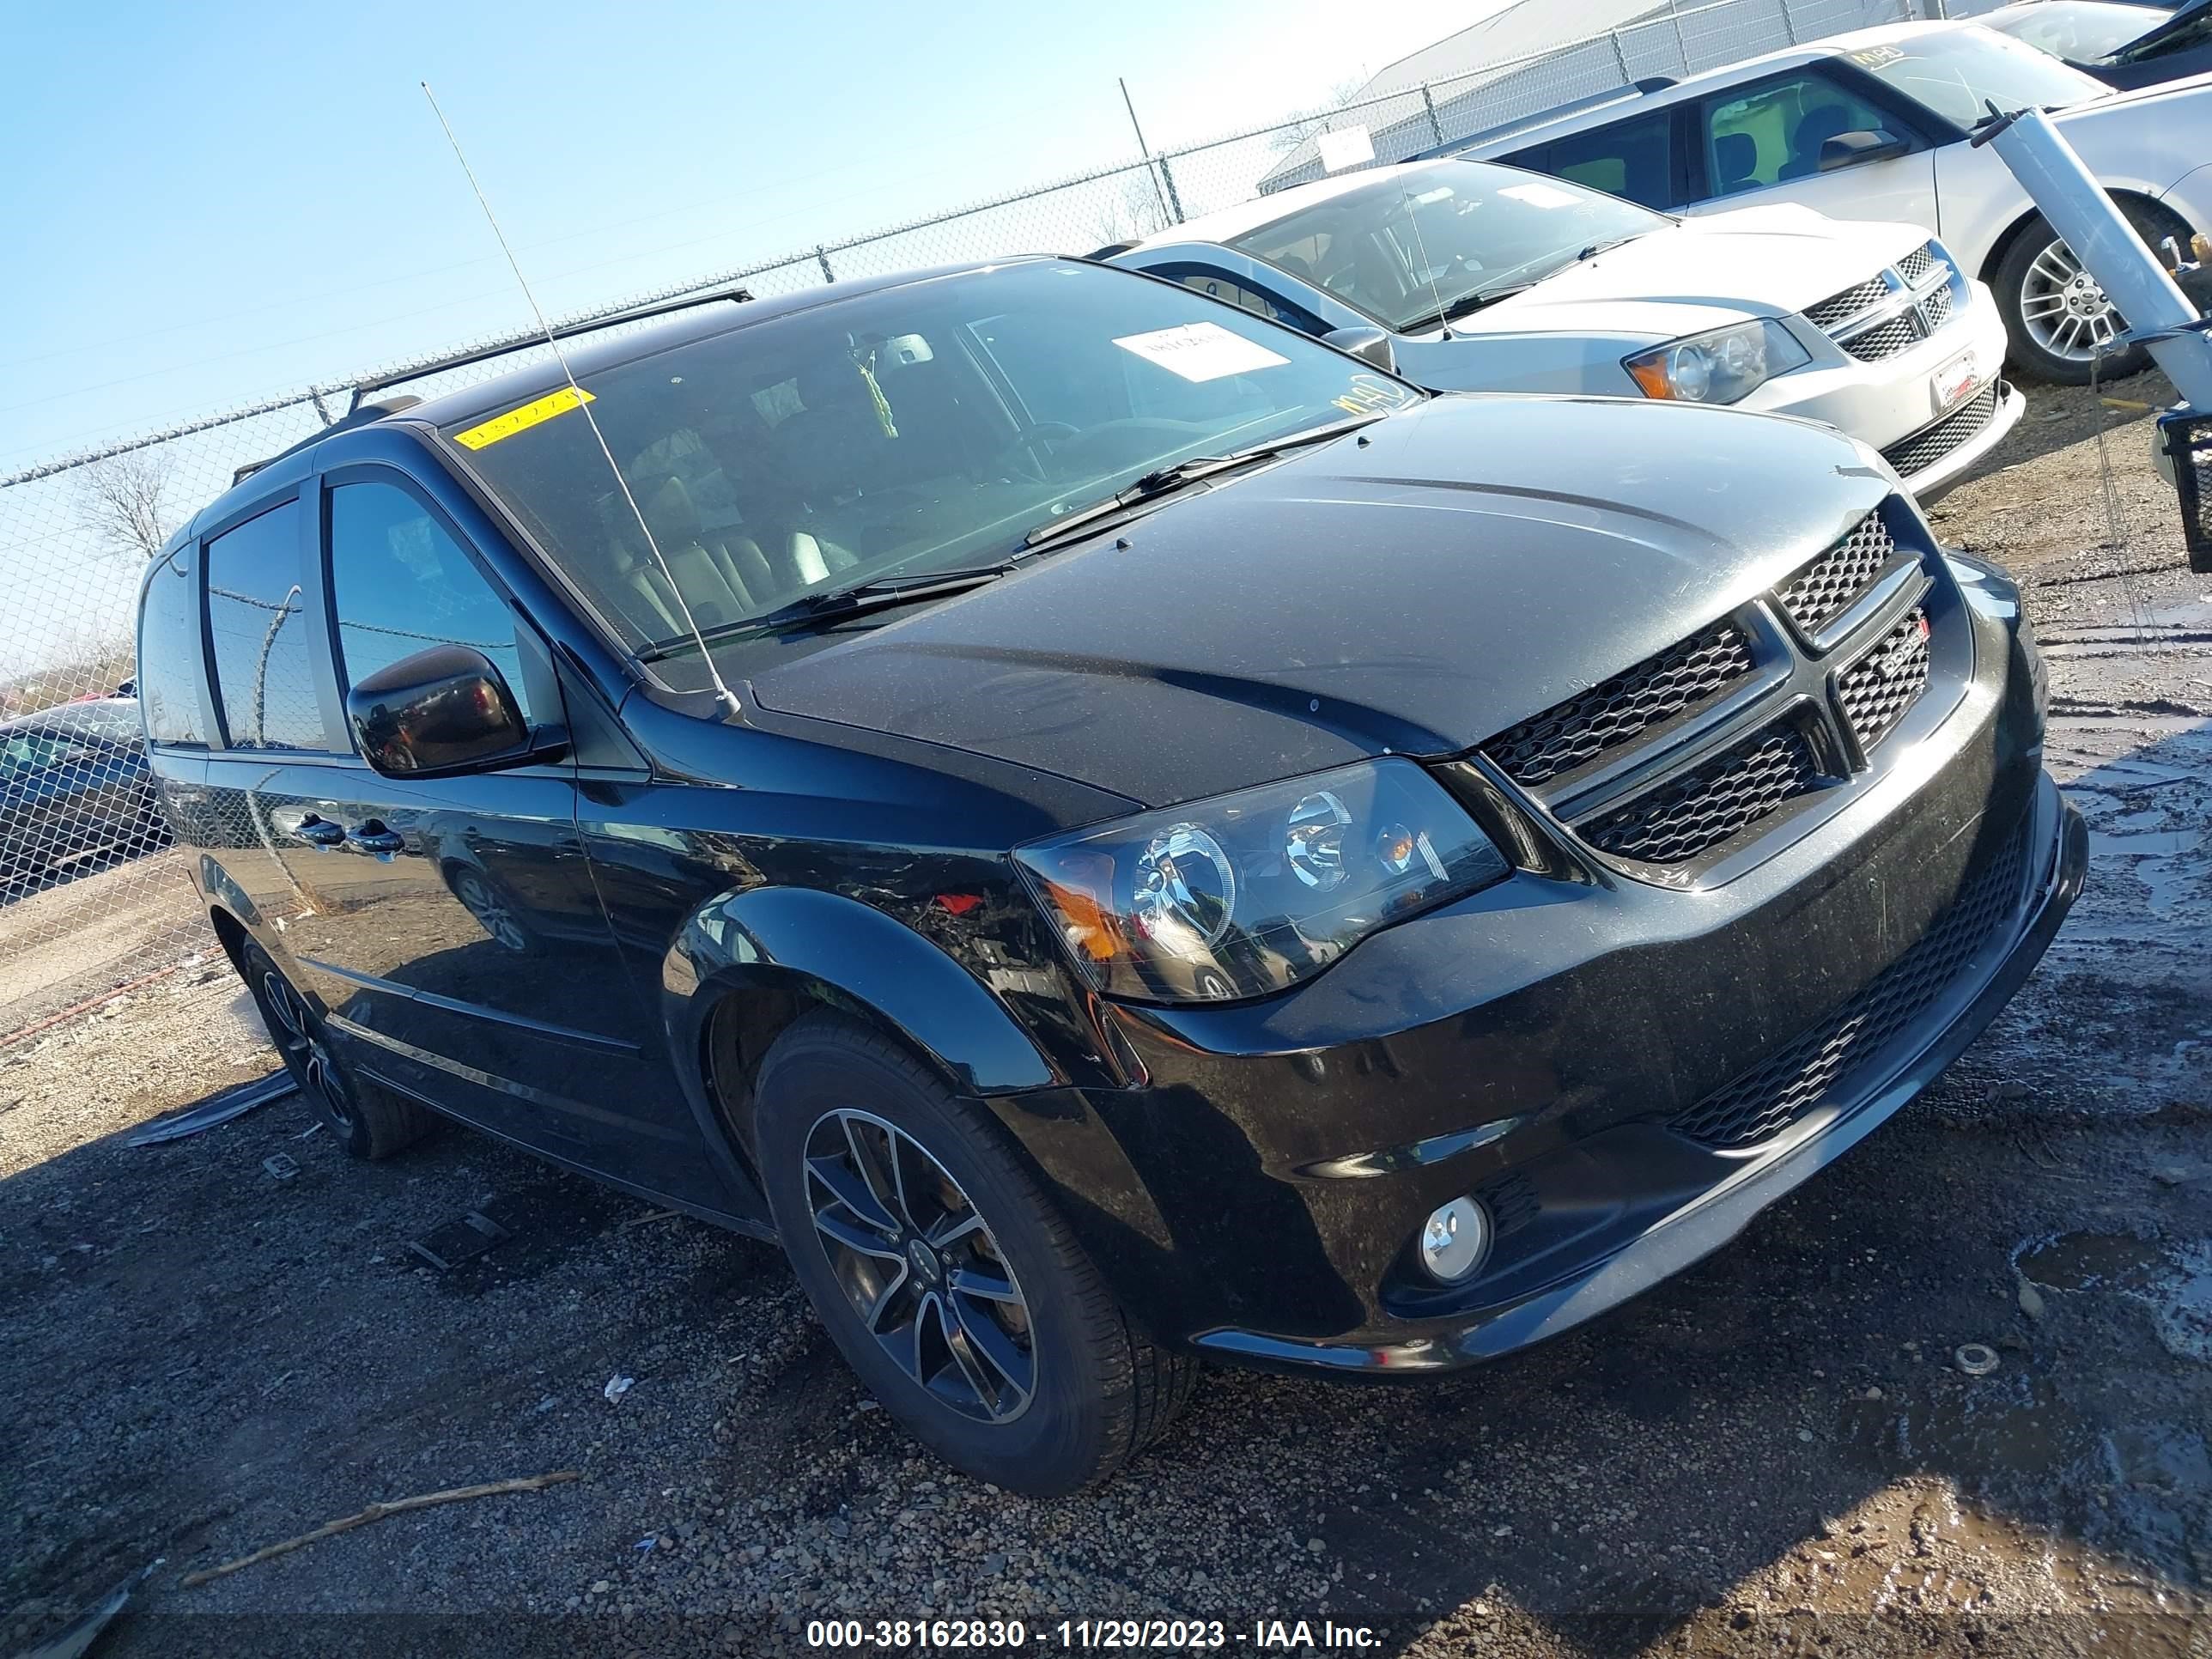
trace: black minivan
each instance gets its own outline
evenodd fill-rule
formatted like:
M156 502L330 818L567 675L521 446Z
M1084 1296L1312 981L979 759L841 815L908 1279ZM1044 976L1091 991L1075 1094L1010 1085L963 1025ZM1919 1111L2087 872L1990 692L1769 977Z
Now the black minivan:
M1042 258L705 305L435 400L374 407L250 473L176 537L144 580L139 682L154 766L210 917L304 1092L353 1154L380 1158L446 1115L694 1215L781 1243L816 1310L868 1388L946 1460L1011 1489L1059 1493L1107 1474L1164 1427L1204 1358L1376 1377L1451 1370L1563 1331L1707 1253L1912 1098L1991 1018L2036 963L2080 887L2087 839L2041 768L2043 673L2013 586L1998 569L1943 550L1878 456L1826 427L1722 410L1591 398L1429 397L1359 358L1155 277Z

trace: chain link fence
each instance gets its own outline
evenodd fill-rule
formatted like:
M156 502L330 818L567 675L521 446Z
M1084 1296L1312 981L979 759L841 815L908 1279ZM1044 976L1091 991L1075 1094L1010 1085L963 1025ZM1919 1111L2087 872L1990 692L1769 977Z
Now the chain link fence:
M136 591L148 558L176 525L232 483L234 471L312 435L343 414L358 386L407 374L406 391L426 396L483 380L531 360L526 337L476 343L21 470L0 480L0 1044L175 964L212 944L177 850L169 848L147 774L132 686ZM1083 253L1323 175L1316 137L1330 129L1366 128L1379 165L1650 76L1684 75L1866 24L1915 15L1914 0L1711 0L1657 9L1599 34L1346 102L1338 108L1118 163L1053 183L617 301L568 320L597 320L663 300L738 284L766 296L842 279L1035 251ZM524 349L489 362L453 363L489 343Z

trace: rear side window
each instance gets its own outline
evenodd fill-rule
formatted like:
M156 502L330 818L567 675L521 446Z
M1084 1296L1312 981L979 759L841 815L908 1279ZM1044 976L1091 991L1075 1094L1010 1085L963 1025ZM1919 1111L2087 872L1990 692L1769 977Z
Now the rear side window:
M1548 147L1542 169L1554 175L1660 210L1671 205L1674 198L1671 151L1671 111L1661 110L1597 130L1558 138Z
M526 720L533 717L518 647L515 615L438 519L411 492L392 484L358 483L339 485L330 492L331 572L343 684L351 685L392 664L439 644L458 644L480 650L500 669Z
M210 739L201 717L200 687L204 660L196 548L187 544L155 566L143 592L137 684L148 736L154 743L204 746Z
M217 691L231 748L325 751L332 746L323 721L312 665L311 616L305 601L301 556L299 503L283 503L206 543L209 623Z
M1709 101L1703 111L1707 175L1712 195L1724 196L1815 176L1825 141L1850 131L1887 130L1889 122L1881 109L1815 73L1767 83L1744 96Z

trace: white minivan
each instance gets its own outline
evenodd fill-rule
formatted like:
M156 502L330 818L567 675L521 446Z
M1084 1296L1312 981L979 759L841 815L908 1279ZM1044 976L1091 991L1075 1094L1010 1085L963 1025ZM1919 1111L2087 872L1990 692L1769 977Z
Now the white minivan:
M1447 159L1349 173L1187 222L1102 254L1391 362L1397 372L1431 389L1600 393L1741 407L1824 421L1879 449L1913 492L1927 499L1985 456L2020 421L2024 400L1998 376L2008 349L2004 327L1989 295L1925 230L1900 223L1837 222L1804 207L1782 206L1683 220L1569 182L1498 165Z

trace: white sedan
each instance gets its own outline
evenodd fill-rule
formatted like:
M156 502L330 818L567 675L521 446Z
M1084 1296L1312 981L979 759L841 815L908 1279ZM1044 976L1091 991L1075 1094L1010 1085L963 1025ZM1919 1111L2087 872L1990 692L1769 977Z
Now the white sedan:
M2023 401L1997 377L2007 341L1990 295L1926 232L1911 225L1839 222L1788 204L1685 222L1601 192L1506 167L1444 159L1352 173L1286 191L1101 253L1352 348L1387 356L1398 373L1431 390L1583 392L1727 404L1822 421L1881 450L1910 489L1926 500L1985 456L2020 420Z
M2006 318L2014 362L2040 379L2085 384L2100 356L2107 376L2141 366L2140 349L2111 352L2124 325L1993 149L1971 142L1991 112L2043 107L2154 247L2171 237L2185 252L2194 233L2212 230L2212 76L2199 75L2124 94L2020 40L1969 23L1910 22L1864 30L1746 60L1649 93L1633 93L1486 133L1453 149L1571 177L1618 155L1656 191L1656 204L1700 214L1790 201L1839 218L1912 222L1938 234L1970 272L1988 281Z

